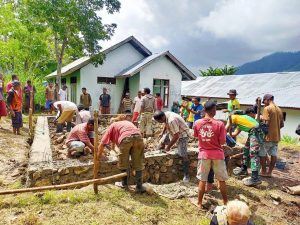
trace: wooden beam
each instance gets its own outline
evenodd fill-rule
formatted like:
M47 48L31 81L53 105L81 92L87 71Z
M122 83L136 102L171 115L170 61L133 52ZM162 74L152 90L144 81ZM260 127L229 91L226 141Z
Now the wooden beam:
M103 178L93 179L82 181L74 182L66 184L54 185L38 187L29 188L19 189L8 190L0 191L0 195L14 194L30 192L37 192L49 190L61 190L59 189L82 187L80 186L94 183L98 185L110 183L116 180L118 180L128 175L126 174L128 173L124 172L119 174Z
M100 164L100 162L98 156L98 144L99 140L98 131L98 111L96 110L94 110L94 150L93 154L94 154L93 160L94 164L93 171L93 178L96 179L98 178L98 171ZM94 190L95 194L98 194L98 186L95 182L94 184Z

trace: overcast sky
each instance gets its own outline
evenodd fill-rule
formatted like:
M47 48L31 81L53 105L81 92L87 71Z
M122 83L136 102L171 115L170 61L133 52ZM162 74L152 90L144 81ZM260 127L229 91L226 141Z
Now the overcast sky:
M263 56L278 51L300 51L300 0L121 0L121 7L120 12L113 15L106 15L102 13L103 19L105 23L115 22L118 26L114 35L110 42L104 44L105 48L128 37L133 35L154 53L160 52L168 50L173 54L190 69L197 75L199 69L205 69L210 66L216 67L217 66L231 65L238 66L246 62L258 59Z

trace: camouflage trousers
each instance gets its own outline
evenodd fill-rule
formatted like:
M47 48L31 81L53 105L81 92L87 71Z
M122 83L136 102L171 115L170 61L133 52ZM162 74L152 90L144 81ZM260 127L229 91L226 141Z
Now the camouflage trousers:
M260 167L260 162L259 153L261 146L261 144L260 144L257 132L254 130L253 130L249 132L249 133L247 141L243 149L243 165L247 167L248 168L250 163L251 172L252 171L259 171Z

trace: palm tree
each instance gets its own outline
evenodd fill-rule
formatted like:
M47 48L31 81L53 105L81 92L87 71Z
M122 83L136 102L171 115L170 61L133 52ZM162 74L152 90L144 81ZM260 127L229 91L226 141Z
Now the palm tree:
M229 68L226 64L224 67L225 68L217 68L219 67L214 68L210 66L206 71L202 70L200 70L200 75L203 76L216 76L231 75L235 74L235 73L237 70L237 68L233 66L229 66Z

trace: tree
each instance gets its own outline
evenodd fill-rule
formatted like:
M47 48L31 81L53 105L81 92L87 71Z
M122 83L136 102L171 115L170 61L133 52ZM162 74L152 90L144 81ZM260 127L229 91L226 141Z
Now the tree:
M39 94L34 98L39 102L42 102L43 94L42 80L45 74L50 73L49 69L53 71L53 63L55 63L55 59L49 50L49 29L42 33L30 30L21 22L20 15L20 7L23 1L2 1L0 4L0 66L0 72L6 75L14 73L18 74L21 82L25 83L28 78L32 80L37 89Z
M51 40L54 46L54 53L57 65L57 82L60 86L61 76L61 71L65 54L68 49L78 53L76 55L90 55L92 60L96 65L103 63L104 56L100 54L101 48L99 41L104 40L108 40L113 34L117 24L103 24L98 12L105 8L109 14L119 11L120 7L120 2L117 0L39 0L26 0L26 4L24 4L23 13L25 15L23 18L28 27L37 31L43 32L49 28L51 31Z
M231 75L235 74L235 73L237 70L237 68L233 66L229 66L229 68L226 64L224 67L225 68L220 68L216 67L218 68L209 67L206 71L202 70L200 70L200 75L203 76L216 76Z

